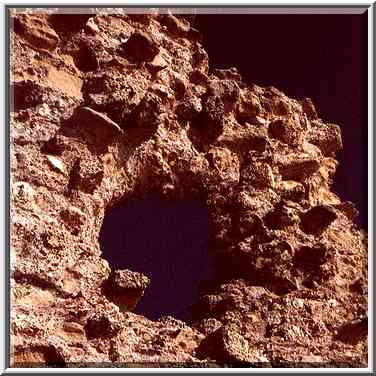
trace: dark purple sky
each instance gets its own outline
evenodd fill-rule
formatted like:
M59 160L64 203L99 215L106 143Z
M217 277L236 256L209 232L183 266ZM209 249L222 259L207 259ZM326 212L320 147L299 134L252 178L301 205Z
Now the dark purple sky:
M195 26L202 31L204 38L203 44L209 54L211 68L237 67L246 82L265 86L272 85L294 98L312 97L320 116L324 121L336 123L341 126L345 150L337 156L341 163L335 177L334 191L343 199L353 201L360 210L359 223L365 227L367 223L367 79L366 75L367 49L366 39L367 23L365 16L336 15L199 15ZM112 210L106 215L100 238L103 255L114 269L123 268L143 272L151 277L152 281L136 311L154 320L163 315L171 315L188 321L190 317L187 307L196 301L198 284L201 280L209 278L211 269L207 254L208 220L206 210L193 201L175 203L168 203L156 199L137 202L128 202L125 206Z
M359 224L363 227L367 227L367 15L197 15L195 27L202 32L204 49L208 52L211 69L236 66L246 82L266 86L274 86L292 98L310 97L314 101L320 117L325 121L337 124L341 127L344 149L337 157L340 162L334 181L334 191L344 200L354 202L360 211Z
M192 200L173 202L168 202L155 197L149 199L129 201L125 205L112 209L106 216L101 230L100 241L103 257L109 262L112 269L128 269L143 273L151 278L151 283L136 309L136 313L140 313L151 319L157 319L162 315L169 315L188 321L190 317L189 306L198 300L197 289L199 282L210 277L212 271L207 251L208 233L208 216L207 209Z

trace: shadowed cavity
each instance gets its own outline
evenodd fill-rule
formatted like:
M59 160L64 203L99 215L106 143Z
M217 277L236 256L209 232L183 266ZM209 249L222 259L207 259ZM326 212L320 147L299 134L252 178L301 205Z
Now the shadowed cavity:
M208 210L195 201L189 200L172 202L154 198L138 200L130 200L108 211L105 216L100 235L100 241L102 252L102 257L108 261L112 269L127 269L143 273L151 279L151 283L135 309L136 313L144 315L149 318L155 320L162 316L168 315L189 322L191 318L189 307L198 300L198 286L201 281L210 279L212 275L212 266L207 252L208 240Z

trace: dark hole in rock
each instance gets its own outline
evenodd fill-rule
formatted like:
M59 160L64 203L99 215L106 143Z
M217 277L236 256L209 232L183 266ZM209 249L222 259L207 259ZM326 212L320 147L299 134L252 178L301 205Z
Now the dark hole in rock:
M99 69L99 65L95 52L93 48L87 44L81 41L79 50L74 60L75 60L75 64L78 68L80 70L84 72L86 72L95 71Z
M94 16L94 14L78 14L60 13L50 15L50 22L53 28L59 33L73 33L83 29L85 25L90 18Z
M346 343L355 345L363 338L367 336L368 332L368 316L356 319L349 322L337 329L337 334L335 338L340 341Z
M51 347L46 348L44 352L44 356L46 364L46 366L60 368L65 366L65 361L62 355L55 348L51 346Z
M108 261L112 270L119 269L127 269L145 274L151 281L134 312L155 320L163 316L169 315L187 322L191 321L190 307L198 300L198 291L199 283L212 277L213 273L213 267L207 251L208 243L208 214L207 209L194 200L166 201L155 197L146 199L130 200L109 210L105 215L99 239L102 251L102 257Z
M18 111L33 107L43 103L42 88L37 84L30 80L15 82L11 87L11 107L13 111Z
M304 246L296 252L294 259L294 264L297 269L301 274L303 278L302 283L303 286L313 289L317 283L318 284L325 278L321 270L321 266L328 260L329 255L326 249L318 247L310 247Z
M299 270L308 271L318 271L320 266L325 263L327 255L325 249L316 247L316 248L307 247L303 247L295 254L295 265Z

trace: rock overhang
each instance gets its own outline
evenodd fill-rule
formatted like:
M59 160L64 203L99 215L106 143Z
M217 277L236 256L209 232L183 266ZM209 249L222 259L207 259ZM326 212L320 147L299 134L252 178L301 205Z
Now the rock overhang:
M125 346L129 354L135 343L124 340L118 325L106 317L112 311L125 328L130 318L116 311L116 307L102 293L101 286L111 273L109 266L101 257L98 236L106 210L121 200L155 194L168 200L195 197L208 207L210 218L209 252L217 259L218 271L215 282L196 307L197 327L206 326L199 320L216 319L224 326L214 337L225 347L221 360L229 351L229 334L235 330L234 339L243 345L239 361L252 359L252 340L246 337L251 332L260 335L265 353L270 336L282 336L299 341L301 331L315 333L308 321L316 318L315 313L301 312L301 318L278 331L281 307L291 314L302 309L300 300L291 308L287 299L305 299L312 312L314 299L321 299L322 308L331 309L330 303L341 307L337 315L318 318L321 323L345 322L350 314L345 304L359 310L366 297L353 298L348 287L365 271L365 236L354 227L341 201L329 189L336 165L333 158L342 145L338 126L321 122L311 100L295 101L276 89L238 84L241 79L235 71L210 73L206 53L191 34L185 20L155 15L142 18L151 37L143 38L144 47L148 51L146 65L139 61L145 54L128 59L134 49L125 47L119 55L116 48L124 40L121 30L126 30L129 43L139 38L140 20L126 16L93 15L90 22L99 28L90 29L100 46L96 59L103 72L79 72L69 61L54 54L54 43L62 43L64 53L70 54L69 35L51 39L53 26L46 16L34 31L34 17L21 16L23 28L13 34L14 53L36 54L42 39L54 56L47 59L52 67L59 61L84 80L82 103L60 96L69 108L56 108L55 101L59 94L48 94L45 102L55 113L35 113L43 87L24 82L32 91L32 97L25 101L12 118L12 248L13 301L22 305L38 302L39 289L50 291L57 301L53 309L49 299L42 301L56 319L45 325L48 317L31 315L23 333L21 318L14 317L13 339L27 341L31 332L42 342L60 328L66 305L88 307L77 320L108 329L108 338L119 338L118 346ZM64 333L64 357L67 362L85 359L85 352L69 352L73 340ZM200 336L191 329L181 359L194 359L194 349ZM89 334L86 351L96 361L112 359L108 347L102 356ZM263 286L266 300L264 307L254 303L252 286ZM159 329L140 319L140 332L147 327L158 337ZM159 345L161 354L170 359L180 358ZM28 45L22 44L27 28L39 38L26 38ZM328 341L335 329L328 329L319 337ZM279 319L269 321L265 312L265 306ZM158 66L156 58L164 62L164 68L151 70L150 65ZM105 56L111 55L118 60L115 69ZM322 350L323 358L330 358L328 347ZM246 318L247 307L251 307L254 316ZM32 78L35 83L43 79L43 74ZM314 268L301 267L302 259ZM12 69L16 71L22 61L13 63ZM126 355L117 355L116 359L131 359ZM64 120L56 125L53 116ZM331 302L324 302L324 296L331 296ZM143 350L138 350L139 359L143 359ZM46 38L39 37L46 27ZM274 354L285 354L278 347ZM269 353L269 359L280 356ZM20 135L29 141L20 142ZM259 352L256 359L265 359ZM95 86L97 81L108 84ZM51 155L55 162L51 169ZM303 285L310 286L306 292Z

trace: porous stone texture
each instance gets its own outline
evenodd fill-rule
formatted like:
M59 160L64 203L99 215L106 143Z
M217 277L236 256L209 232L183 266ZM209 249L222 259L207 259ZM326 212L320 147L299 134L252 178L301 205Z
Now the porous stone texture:
M200 43L200 35L190 24L191 17L158 13L131 15L120 9L83 15L13 11L11 39L11 83L15 99L10 118L11 220L10 234L11 358L13 367L40 364L51 366L138 366L159 367L175 365L191 367L226 366L295 366L300 365L367 366L367 235L352 223L357 212L351 203L344 202L330 190L337 163L334 156L342 147L340 127L322 121L310 99L295 100L273 87L263 87L243 82L236 68L210 70L208 56ZM192 309L194 321L189 325L171 317L153 321L131 312L150 280L136 271L114 271L102 257L98 237L106 210L133 197L147 197L152 194L170 200L193 198L207 206L210 218L209 252L215 262L215 277L200 287L200 297Z

